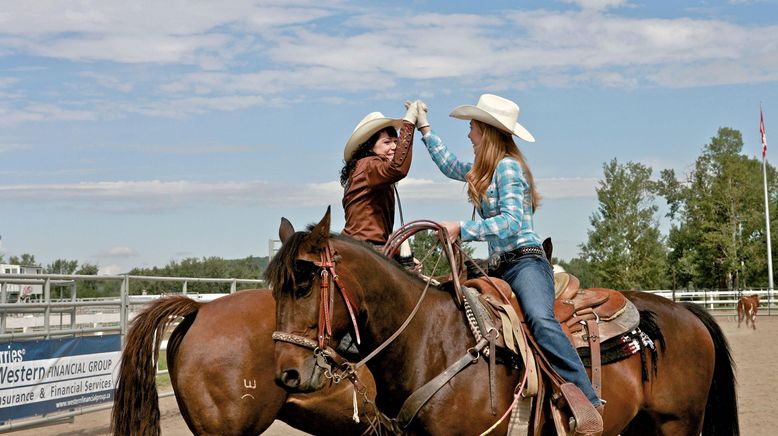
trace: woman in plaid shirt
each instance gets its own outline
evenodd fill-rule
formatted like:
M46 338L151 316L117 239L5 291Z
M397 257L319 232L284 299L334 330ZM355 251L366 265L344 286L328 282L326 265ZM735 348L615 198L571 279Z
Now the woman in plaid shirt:
M462 221L445 221L441 223L447 230L452 239L459 237L463 241L487 241L491 260L499 263L499 276L509 283L520 302L530 329L554 368L562 377L578 386L602 416L604 402L595 393L580 358L561 328L553 313L554 294L553 271L542 250L540 240L534 230L533 215L539 200L532 174L512 135L533 143L535 138L518 122L519 107L513 102L495 95L485 94L480 97L477 106L467 105L455 108L450 116L471 121L468 138L472 141L475 158L473 163L461 162L429 127L424 103L419 101L417 125L432 159L447 177L467 183L469 201L473 203L481 219Z

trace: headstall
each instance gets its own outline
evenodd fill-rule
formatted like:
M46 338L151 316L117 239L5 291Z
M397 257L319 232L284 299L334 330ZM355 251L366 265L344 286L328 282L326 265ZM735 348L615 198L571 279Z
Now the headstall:
M336 259L333 255L333 250L329 241L322 251L319 262L312 262L321 269L320 276L320 299L318 329L317 341L295 334L277 331L272 334L272 338L276 341L287 342L314 350L314 354L333 359L336 353L325 343L332 333L332 318L335 293L331 288L336 287L342 296L353 326L357 344L362 343L356 318L355 305L344 284L335 270Z

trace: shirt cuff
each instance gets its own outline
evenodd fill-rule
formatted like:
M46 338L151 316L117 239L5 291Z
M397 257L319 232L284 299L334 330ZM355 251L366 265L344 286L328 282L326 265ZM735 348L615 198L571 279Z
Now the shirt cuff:
M480 240L478 237L479 233L478 226L480 222L473 220L469 220L467 221L460 221L460 237L462 241L467 242L472 241L476 241Z

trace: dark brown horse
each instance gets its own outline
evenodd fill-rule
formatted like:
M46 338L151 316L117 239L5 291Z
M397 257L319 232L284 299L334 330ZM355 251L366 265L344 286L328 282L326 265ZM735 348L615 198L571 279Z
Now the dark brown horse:
M162 298L153 302L134 318L127 334L121 362L112 415L112 430L114 435L160 435L160 419L155 373L160 344L167 326L182 317L182 321L170 335L167 351L168 370L181 414L192 432L197 435L256 435L267 429L276 418L306 432L320 434L361 434L367 427L363 418L361 425L354 423L351 417L353 412L351 388L343 384L327 388L320 393L289 395L274 383L274 350L271 335L275 327L275 305L270 290L245 290L204 304L183 296ZM374 392L369 373L365 372L368 387Z
M749 296L744 296L740 298L737 304L738 324L739 328L744 318L747 327L750 322L752 327L755 331L755 322L759 306L759 295L754 294Z
M602 367L603 397L608 401L604 415L605 434L696 435L731 435L739 433L733 366L727 343L720 329L711 316L697 306L677 304L649 293L629 292L625 296L653 321L653 329L645 329L658 345L656 353L643 352ZM337 284L326 287L336 294L330 306L332 337L336 340L346 333L356 334L353 324L359 329L364 354L374 349L395 333L416 305L425 288L423 280L409 274L365 245L347 237L329 234L329 210L322 220L309 231L296 233L288 221L282 220L280 232L283 245L268 267L267 274L277 301L277 334L308 338L309 346L318 342L320 311L322 284L322 254L329 250L338 276ZM398 337L366 364L376 380L378 408L390 417L395 417L408 396L463 356L475 343L462 312L456 308L451 293L431 288L422 302L418 313ZM513 391L523 371L500 365L497 369L496 416L490 412L489 368L484 359L477 359L442 387L421 409L406 430L412 434L478 434L490 427L511 404ZM291 392L312 392L327 385L322 367L309 348L280 340L276 344L276 378ZM356 322L352 322L345 299L351 300ZM503 421L494 434L505 434L508 425Z

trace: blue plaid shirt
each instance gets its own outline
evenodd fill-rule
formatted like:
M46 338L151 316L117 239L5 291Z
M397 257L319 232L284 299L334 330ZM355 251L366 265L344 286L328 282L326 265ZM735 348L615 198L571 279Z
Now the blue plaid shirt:
M498 255L523 246L540 246L541 242L534 230L534 226L530 186L518 161L511 157L505 157L498 164L493 175L492 180L486 191L486 196L476 208L482 220L470 220L461 222L461 231L460 236L463 241L487 241L490 255ZM434 162L447 177L466 182L466 174L472 167L472 163L462 163L448 149L433 130L422 138Z

